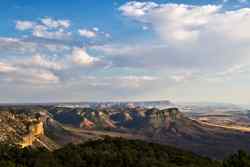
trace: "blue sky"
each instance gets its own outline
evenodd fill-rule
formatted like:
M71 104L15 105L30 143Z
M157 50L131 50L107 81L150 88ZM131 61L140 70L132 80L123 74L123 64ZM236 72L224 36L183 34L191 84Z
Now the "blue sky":
M239 103L249 103L250 95L249 88L250 58L249 53L250 31L250 9L248 0L205 0L201 1L187 0L162 0L142 1L108 0L104 1L90 0L59 1L3 0L0 6L1 13L0 18L0 91L4 94L0 98L0 102L31 102L111 100L149 100L166 99L174 101L209 101Z

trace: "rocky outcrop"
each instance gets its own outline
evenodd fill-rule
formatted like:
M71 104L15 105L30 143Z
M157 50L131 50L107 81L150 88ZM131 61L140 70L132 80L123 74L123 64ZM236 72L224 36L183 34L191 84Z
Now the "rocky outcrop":
M87 129L96 129L94 130L109 129L107 130L114 129L119 131L122 129L134 129L134 130L151 128L150 129L164 128L162 127L168 128L172 122L181 117L182 115L177 108L171 108L160 110L155 108L149 109L139 107L133 108L123 108L117 107L119 108L100 108L96 109L82 108L71 109L65 108L57 108L51 112L56 120L64 124L67 124Z
M148 111L147 112L147 119L148 124L154 128L164 128L168 129L170 127L171 123L175 122L176 120L181 118L184 115L176 108L169 108L171 109L160 110L156 109L152 109Z
M35 136L40 136L44 135L44 133L43 122L39 121L35 123L33 123L33 124L29 126L29 131Z
M0 142L2 143L14 145L17 144L23 147L31 146L37 137L43 136L44 132L43 123L41 119L41 115L34 111L29 112L29 110L24 112L21 108L12 107L13 108L1 108L0 113Z
M33 145L34 141L38 138L44 135L44 133L43 122L39 121L35 122L33 122L28 125L28 133L22 136L22 139L20 143L18 143L22 148L27 147Z
M94 123L90 121L86 118L84 118L84 119L80 124L80 128L82 128L91 129L94 125Z

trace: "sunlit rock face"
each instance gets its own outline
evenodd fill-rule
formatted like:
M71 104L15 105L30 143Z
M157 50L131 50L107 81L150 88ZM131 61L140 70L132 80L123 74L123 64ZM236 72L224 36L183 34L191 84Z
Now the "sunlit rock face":
M43 122L39 121L29 126L29 130L31 134L37 137L44 135L44 133Z
M37 122L33 122L29 124L31 125L28 125L28 134L26 134L22 136L22 141L17 144L20 144L22 148L30 146L32 146L35 140L36 140L40 137L44 135L44 127L43 122L39 121Z
M16 112L12 112L7 109L5 110L0 112L0 141L1 143L12 144L18 144L22 147L24 147L31 146L35 140L37 138L44 135L44 129L42 120L40 120L40 115L36 114L30 115L28 113Z

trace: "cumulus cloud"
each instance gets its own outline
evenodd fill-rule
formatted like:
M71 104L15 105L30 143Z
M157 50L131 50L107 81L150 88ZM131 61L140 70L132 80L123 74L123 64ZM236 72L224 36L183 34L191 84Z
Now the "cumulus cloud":
M70 21L68 20L55 20L49 17L44 17L46 18L42 18L41 21L44 25L50 28L69 28L70 26Z
M20 21L20 20L16 22L16 29L19 30L23 31L26 30L32 29L35 25L35 23L30 21Z
M93 30L97 32L99 31L99 28L97 27L93 27Z
M73 47L72 54L72 60L74 64L85 66L89 66L94 64L99 61L99 59L91 56L88 54L84 48L79 48L75 47L74 49Z
M46 83L44 84L49 83L58 83L60 79L59 78L58 76L57 76L53 73L49 71L31 71L31 78L30 82L33 83L39 83L37 84Z
M92 56L87 52L86 48L75 47L54 42L47 42L18 38L0 38L0 49L2 57L0 59L0 80L6 80L14 82L20 82L25 83L24 80L26 80L31 84L35 79L37 84L40 78L41 83L57 83L63 79L63 81L66 77L69 81L72 78L79 78L80 76L85 74L85 68L89 70L95 71L98 69L103 69L109 64L99 58ZM25 74L25 70L26 71L31 75ZM35 74L40 76L35 77Z
M9 78L15 82L18 82L32 84L38 85L51 84L58 84L60 79L59 78L59 77L55 75L55 74L50 71L45 70L29 69L24 69L26 70L22 70L15 74L12 74L8 75Z
M42 25L38 25L34 27L33 32L33 36L42 38L55 39L63 39L67 38L71 36L71 32L67 32L63 29L61 29L50 31L48 27Z
M35 55L30 59L32 60L26 59L22 59L22 61L18 59L14 60L10 60L0 61L0 76L1 82L15 83L26 84L42 85L47 84L57 84L60 82L60 78L55 72L62 69L62 65L57 62L53 62L48 60L39 55Z
M159 6L159 5L153 2L142 2L133 1L126 3L127 4L121 6L119 9L119 10L123 12L124 15L134 17L139 17L145 15L146 13Z
M200 6L168 3L164 4L159 4L151 2L141 2L133 1L122 5L119 9L122 13L124 15L142 24L150 24L154 33L159 36L155 40L160 43L164 43L169 47L153 49L147 53L143 50L144 47L147 51L147 47L141 46L141 51L131 45L130 48L131 52L126 55L143 55L142 64L158 63L167 66L171 66L177 68L181 67L192 68L196 68L202 70L221 70L233 65L236 63L238 64L245 61L250 61L248 54L250 50L248 43L250 39L250 33L247 27L250 26L250 8L244 8L233 10L228 10L219 5L206 5ZM149 48L151 48L149 43Z
M65 65L61 62L58 59L57 61L48 59L45 55L42 55L37 53L35 54L29 59L16 62L16 64L30 67L35 67L47 69L57 70L61 70L63 69Z
M110 38L111 36L111 34L100 30L100 28L96 27L91 28L93 29L89 29L81 28L83 29L78 29L78 32L81 37L84 37L90 39L95 38L99 36L101 37Z
M37 45L35 43L27 41L28 42L25 42L20 39L16 38L12 38L0 37L0 50L2 54L6 52L8 53L15 54L21 54L29 52L35 52L36 48Z
M49 17L47 17L40 19L41 20L34 22L36 21L18 20L16 23L16 29L19 30L23 31L27 30L31 30L33 36L41 38L54 39L63 39L67 38L71 36L71 32L68 32L67 30L70 26L71 25L69 20L53 19Z
M0 37L0 49L2 57L5 55L9 57L9 58L13 56L24 56L24 57L35 54L36 53L44 52L52 54L60 54L68 51L71 49L70 46L67 45L63 43L52 42L36 40L29 39L23 38L14 38Z
M26 41L22 39L14 38L0 38L0 49L1 53L0 64L0 80L4 82L21 83L40 84L44 84L57 83L60 81L60 77L55 73L62 71L65 67L64 61L54 58L50 55L47 57L45 53L55 52L54 47L62 48L61 45L53 44L44 44L38 43L34 41ZM41 53L44 52L44 54Z
M166 38L169 42L173 40L175 41L184 40L189 40L196 39L198 36L200 31L202 31L204 26L208 25L207 23L212 19L214 15L218 13L220 6L211 5L201 6L195 6L180 4L157 4L150 2L144 2L144 3L132 1L120 7L120 10L124 15L132 17L137 17L136 19L139 21L153 24L154 28ZM142 13L139 15L136 13Z
M250 34L247 29L250 23L250 18L248 17L250 12L250 8L245 8L229 11L222 9L222 6L214 5L195 6L191 5L177 4L156 4L149 8L145 3L147 3L152 6L150 2L141 3L132 1L120 7L120 10L124 15L132 17L136 17L137 21L142 22L146 22L152 24L156 32L159 33L168 43L182 41L203 40L211 35L215 38L217 35L220 39L243 40L247 40L250 38ZM133 12L138 10L143 11L141 15L133 14ZM131 10L127 10L128 7Z
M78 31L80 36L88 38L93 38L97 36L97 32L96 34L97 31L95 31L84 29L79 29Z
M16 83L20 82L21 83L26 83L40 85L45 84L58 83L60 79L52 72L48 70L36 68L27 67L27 68L22 67L17 64L13 63L0 62L0 77L2 81Z

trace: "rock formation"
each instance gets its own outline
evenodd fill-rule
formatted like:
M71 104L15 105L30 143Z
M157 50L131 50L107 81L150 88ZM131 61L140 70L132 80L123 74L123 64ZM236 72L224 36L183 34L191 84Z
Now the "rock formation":
M22 141L19 143L18 143L22 148L30 146L32 146L35 140L40 137L44 135L44 133L43 122L39 121L35 122L33 122L28 125L28 133L22 136Z

